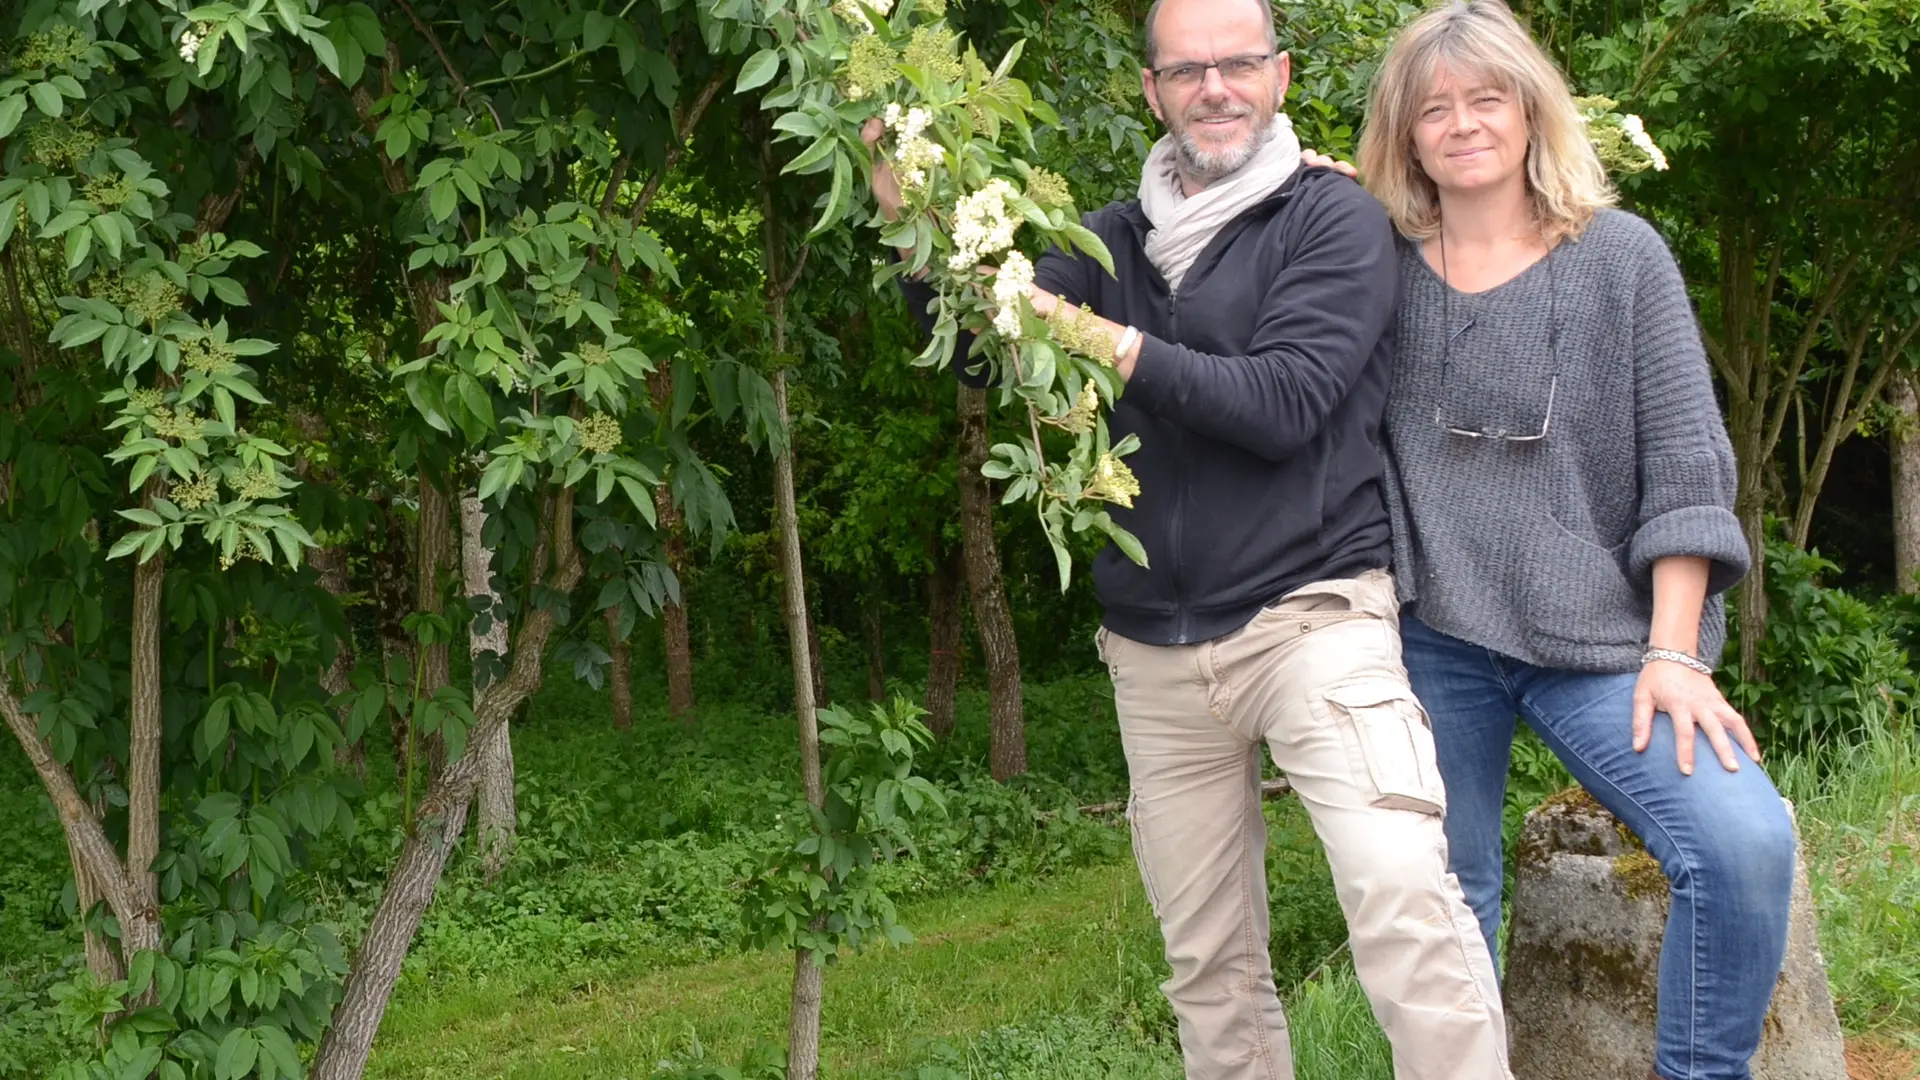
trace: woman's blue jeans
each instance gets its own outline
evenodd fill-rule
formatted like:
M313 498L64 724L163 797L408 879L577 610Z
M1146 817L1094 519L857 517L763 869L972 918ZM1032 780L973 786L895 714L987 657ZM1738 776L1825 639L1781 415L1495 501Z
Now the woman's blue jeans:
M1502 812L1516 718L1522 716L1588 791L1635 833L1662 866L1671 884L1672 902L1660 960L1655 1070L1665 1080L1747 1080L1785 951L1795 843L1785 805L1766 774L1737 749L1741 770L1726 772L1700 735L1693 776L1678 772L1674 729L1663 713L1656 717L1652 742L1643 754L1630 746L1634 673L1600 674L1538 667L1434 631L1411 616L1402 616L1402 640L1412 687L1430 715L1448 799L1445 827L1452 867L1492 951L1500 921L1503 877Z

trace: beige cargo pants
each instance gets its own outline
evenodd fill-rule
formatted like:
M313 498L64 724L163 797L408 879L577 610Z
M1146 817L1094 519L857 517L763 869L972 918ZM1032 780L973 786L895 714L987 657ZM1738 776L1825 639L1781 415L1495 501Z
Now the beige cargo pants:
M1360 981L1393 1048L1396 1080L1509 1080L1504 1019L1489 953L1448 862L1442 823L1444 797L1425 714L1412 694L1402 665L1392 579L1379 570L1358 578L1315 583L1282 598L1234 634L1195 646L1148 646L1102 629L1097 640L1112 677L1132 791L1127 818L1147 896L1160 921L1173 976L1162 986L1176 1013L1188 1080L1292 1080L1288 1028L1270 971L1264 825L1258 790L1262 742L1290 781L1325 847Z

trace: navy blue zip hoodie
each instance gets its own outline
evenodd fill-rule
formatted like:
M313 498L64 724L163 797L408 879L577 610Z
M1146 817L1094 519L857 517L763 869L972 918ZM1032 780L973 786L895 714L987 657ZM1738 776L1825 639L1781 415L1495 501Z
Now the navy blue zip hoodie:
M1142 488L1133 508L1111 507L1114 519L1140 539L1150 564L1139 568L1110 543L1095 559L1094 579L1109 631L1157 646L1204 642L1236 631L1265 605L1312 581L1354 576L1389 564L1390 544L1377 439L1390 379L1392 326L1399 288L1397 253L1385 212L1362 187L1326 169L1300 169L1269 196L1224 226L1189 269L1176 296L1144 252L1150 224L1137 201L1116 202L1083 218L1113 254L1113 277L1090 258L1050 250L1036 265L1036 285L1145 335L1136 366L1109 420L1113 440L1138 433L1142 446L1126 459ZM934 295L924 283L902 282L911 305L924 314ZM954 363L959 370L971 341L963 336Z

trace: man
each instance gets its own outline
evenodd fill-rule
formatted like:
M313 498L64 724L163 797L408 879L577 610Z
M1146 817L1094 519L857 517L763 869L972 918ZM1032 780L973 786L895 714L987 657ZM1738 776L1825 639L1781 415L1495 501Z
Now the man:
M1059 300L1092 308L1128 383L1111 417L1114 440L1137 432L1142 447L1128 459L1142 487L1134 509L1112 512L1146 546L1151 567L1137 567L1110 545L1093 569L1104 613L1097 643L1111 674L1132 789L1128 816L1146 894L1162 926L1187 1075L1194 1080L1285 1080L1292 1076L1288 1030L1270 973L1259 746L1284 770L1326 847L1360 979L1393 1046L1399 1080L1497 1080L1507 1076L1504 1024L1489 954L1446 862L1442 795L1431 736L1401 663L1377 437L1387 391L1398 276L1394 243L1384 211L1360 188L1327 169L1299 169L1299 147L1281 107L1290 71L1264 0L1159 0L1147 14L1144 94L1167 131L1147 158L1138 201L1111 204L1085 218L1115 257L1112 277L1090 259L1052 252L1039 262L1030 302L1045 317ZM883 214L898 214L899 193L883 161L874 178ZM908 296L924 310L931 290L908 281Z

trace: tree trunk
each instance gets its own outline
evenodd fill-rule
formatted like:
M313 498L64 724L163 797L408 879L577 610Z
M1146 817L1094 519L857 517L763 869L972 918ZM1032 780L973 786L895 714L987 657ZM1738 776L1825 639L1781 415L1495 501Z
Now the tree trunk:
M689 622L684 592L689 562L685 536L685 520L666 483L662 483L654 493L657 520L668 565L680 587L680 599L668 599L662 610L663 635L667 678L669 715L690 727L694 724L695 703ZM647 384L655 409L664 415L670 407L673 393L671 369L664 368L648 375Z
M1004 782L1027 771L1018 647L1003 585L1000 560L993 528L991 491L980 470L988 455L985 390L961 386L957 392L960 426L959 477L966 570L973 611L988 672L990 699L990 772L996 780Z
M923 706L926 710L928 727L936 737L944 739L951 734L954 726L955 695L959 673L959 650L962 634L962 616L959 594L961 570L957 553L942 552L927 579L930 647L926 692Z
M1890 434L1893 480L1892 487L1896 584L1900 592L1909 593L1920 591L1920 399L1917 399L1914 373L1903 373L1889 384L1889 397L1899 417Z
M443 583L453 555L452 510L447 494L422 470L418 483L418 519L415 552L415 611L437 615L445 614ZM422 647L420 657L420 696L427 697L450 684L450 650L447 641Z
M408 574L410 559L407 528L401 511L389 500L385 503L381 549L371 563L372 590L380 639L383 679L393 679L396 666L411 670L413 662L413 646L402 624L412 609L412 597ZM410 722L399 710L390 708L388 714L396 781L403 785L410 769ZM402 692L411 692L410 681Z
M76 869L89 873L120 924L122 963L129 963L139 951L161 948L162 940L158 906L138 892L94 811L81 796L69 772L54 757L38 734L36 719L25 713L9 683L4 668L0 668L0 713L38 775L62 825Z
M330 595L343 602L351 591L346 548L330 544L308 551L307 560L317 572L319 586ZM352 691L351 674L357 660L351 627L347 625L336 642L335 654L329 666L320 676L321 686L331 698ZM336 764L349 768L358 776L364 777L366 757L363 731L360 737L343 742L335 751ZM344 733L351 705L336 709L336 716Z
M469 752L479 754L477 829L485 880L492 882L508 862L516 836L516 810L510 721L501 723L487 743L471 747ZM460 501L462 573L465 596L485 598L491 621L485 633L469 634L469 652L476 672L489 663L483 655L505 660L509 646L509 627L494 609L500 599L492 584L491 553L485 546L482 535L488 517L479 498L467 494ZM476 673L471 695L477 702L486 687Z
M469 753L448 764L430 786L354 961L330 1026L323 1036L310 1074L311 1080L358 1080L363 1075L374 1038L413 937L433 897L451 847L464 828L467 807L479 782L478 755ZM554 627L553 611L541 607L524 616L514 642L508 674L488 687L475 706L476 721L470 742L483 746L521 704L539 688L547 643ZM565 488L547 504L549 511L530 563L530 574L540 578L551 556L555 567L543 585L558 593L571 592L583 573L573 535L573 492Z
M605 609L604 614L609 643L610 663L609 682L614 726L619 730L628 731L633 728L633 698L631 684L631 658L632 648L630 640L618 636L618 607ZM669 668L671 672L671 654Z
M159 909L157 878L150 868L158 855L163 723L163 673L161 665L162 603L166 562L164 548L134 568L131 625L130 690L130 728L128 762L128 824L126 878L135 905L157 922ZM150 479L146 486L146 503L150 506L161 490L158 479ZM123 934L124 960L131 966L134 952Z
M74 873L77 904L83 926L85 958L90 972L100 984L111 983L125 977L125 970L120 957L107 937L87 924L94 905L105 899L104 893L76 845L70 839L68 843L70 858Z
M875 702L884 701L886 694L885 642L885 598L877 581L866 593L863 599L862 612L863 629L868 662L868 699Z
M809 803L816 808L825 807L814 690L814 665L808 626L806 593L796 507L792 437L790 431L775 461L776 511L784 579L784 593L804 789ZM823 969L803 950L797 951L790 1017L788 1080L815 1080L818 1070ZM786 373L784 367L775 373L773 387L778 421L784 429L788 421ZM784 303L775 322L777 339L784 339ZM783 352L784 340L775 349Z

